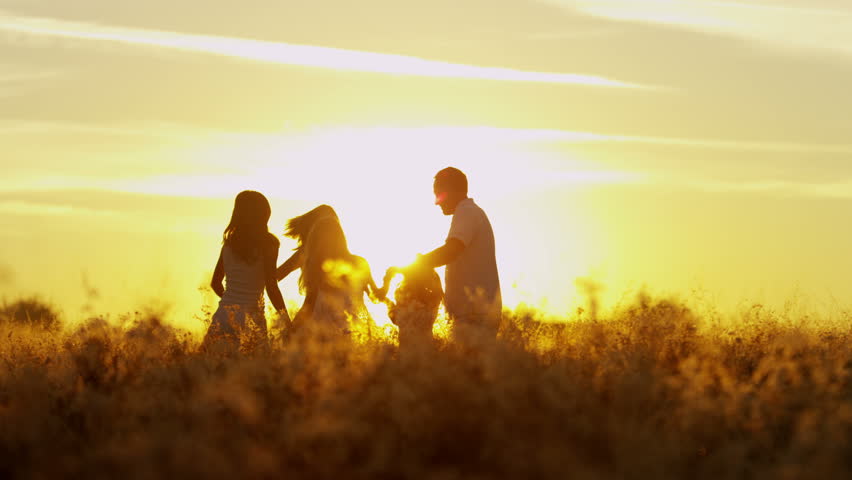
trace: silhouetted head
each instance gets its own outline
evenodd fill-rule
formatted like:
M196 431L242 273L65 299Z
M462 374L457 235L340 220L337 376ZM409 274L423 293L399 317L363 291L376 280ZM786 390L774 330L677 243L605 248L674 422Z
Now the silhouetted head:
M452 215L461 201L466 199L468 194L468 181L466 175L458 169L452 167L448 167L438 172L435 177L433 188L435 196L435 203L441 207L442 212L446 215Z
M436 311L443 298L443 291L440 278L435 270L426 266L421 262L416 262L404 269L390 268L386 274L384 284L389 285L392 278L398 274L403 274L403 280L394 293L394 298L397 305L403 305L415 301L420 302L421 306Z
M223 234L223 244L230 247L237 256L246 261L252 261L256 259L264 242L275 238L268 232L268 223L271 213L271 207L265 196L255 191L243 191L238 194L235 200L231 219Z
M327 218L338 220L337 214L331 206L323 204L300 216L292 218L287 223L284 235L294 239L298 242L297 250L301 250L306 242L312 230L318 221Z
M389 305L388 313L391 321L399 327L399 335L400 347L407 349L418 345L424 345L430 343L432 339L432 330L438 315L439 307L443 298L443 292L440 278L435 270L418 261L412 265L403 269L390 268L384 278L384 288L389 285L393 277L399 273L403 274L403 280L394 293L394 302Z
M336 217L327 217L318 220L312 229L307 239L307 248L306 253L312 256L317 256L325 258L344 258L350 255L346 238L341 225Z
M305 291L323 286L336 286L329 277L330 273L330 265L336 262L351 262L353 257L348 248L348 243L342 228L336 216L327 216L316 221L305 240L303 253L304 263L302 269L302 275L300 279L300 287Z

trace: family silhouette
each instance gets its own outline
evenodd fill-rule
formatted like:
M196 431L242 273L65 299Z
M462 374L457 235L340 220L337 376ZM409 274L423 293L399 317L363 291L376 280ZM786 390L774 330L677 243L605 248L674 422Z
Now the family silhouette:
M388 268L380 288L375 282L367 259L351 253L337 213L330 205L321 205L288 221L284 234L298 243L290 258L278 265L279 240L269 231L270 205L264 194L254 191L242 191L235 199L231 220L223 233L222 246L210 286L221 299L204 339L203 348L220 343L230 347L266 345L268 341L264 297L265 292L288 332L300 332L311 339L321 341L347 341L355 325L373 323L363 298L366 294L371 301L388 303L390 319L399 327L400 348L408 349L432 345L432 330L442 300L450 322L453 340L470 348L492 343L496 338L502 311L502 304L493 230L486 214L468 195L468 179L459 169L449 167L438 172L434 179L435 202L445 215L453 216L445 244L421 256L411 265ZM300 269L299 290L305 299L292 321L277 283ZM386 298L390 283L397 274L403 278L392 299ZM434 269L446 265L444 289Z

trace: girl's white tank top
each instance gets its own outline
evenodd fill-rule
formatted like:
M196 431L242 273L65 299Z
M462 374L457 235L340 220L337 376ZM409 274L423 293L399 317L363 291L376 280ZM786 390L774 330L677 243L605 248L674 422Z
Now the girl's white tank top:
M224 246L222 250L222 256L225 274L225 291L220 303L224 305L239 305L248 309L264 311L264 295L265 281L262 261L259 255L251 262L247 262L238 257L229 246Z

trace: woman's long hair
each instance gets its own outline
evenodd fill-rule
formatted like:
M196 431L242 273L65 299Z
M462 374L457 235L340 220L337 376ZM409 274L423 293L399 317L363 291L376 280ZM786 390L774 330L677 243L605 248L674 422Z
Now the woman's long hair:
M306 243L311 232L318 221L328 218L338 220L338 215L331 206L323 204L300 216L290 219L287 224L284 235L297 241L296 251L303 251Z
M230 247L234 254L239 258L247 262L252 262L257 259L264 243L276 240L268 231L268 222L271 215L271 207L265 196L258 192L248 190L239 193L235 199L233 212L230 221L223 234L223 245Z
M332 270L336 262L341 262L351 264L353 256L349 250L347 240L340 224L336 216L321 218L316 221L304 242L302 274L299 282L302 292L316 291L322 287L339 288L343 286L334 281L334 274Z

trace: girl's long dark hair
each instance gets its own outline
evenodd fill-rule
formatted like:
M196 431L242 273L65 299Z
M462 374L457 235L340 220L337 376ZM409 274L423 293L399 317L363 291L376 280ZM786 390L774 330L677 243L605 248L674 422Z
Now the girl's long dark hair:
M271 207L265 196L258 192L248 190L239 193L235 200L234 207L230 221L223 234L223 245L230 247L234 254L239 258L247 262L252 262L257 259L265 242L277 242L274 236L269 233L268 224L271 213Z

